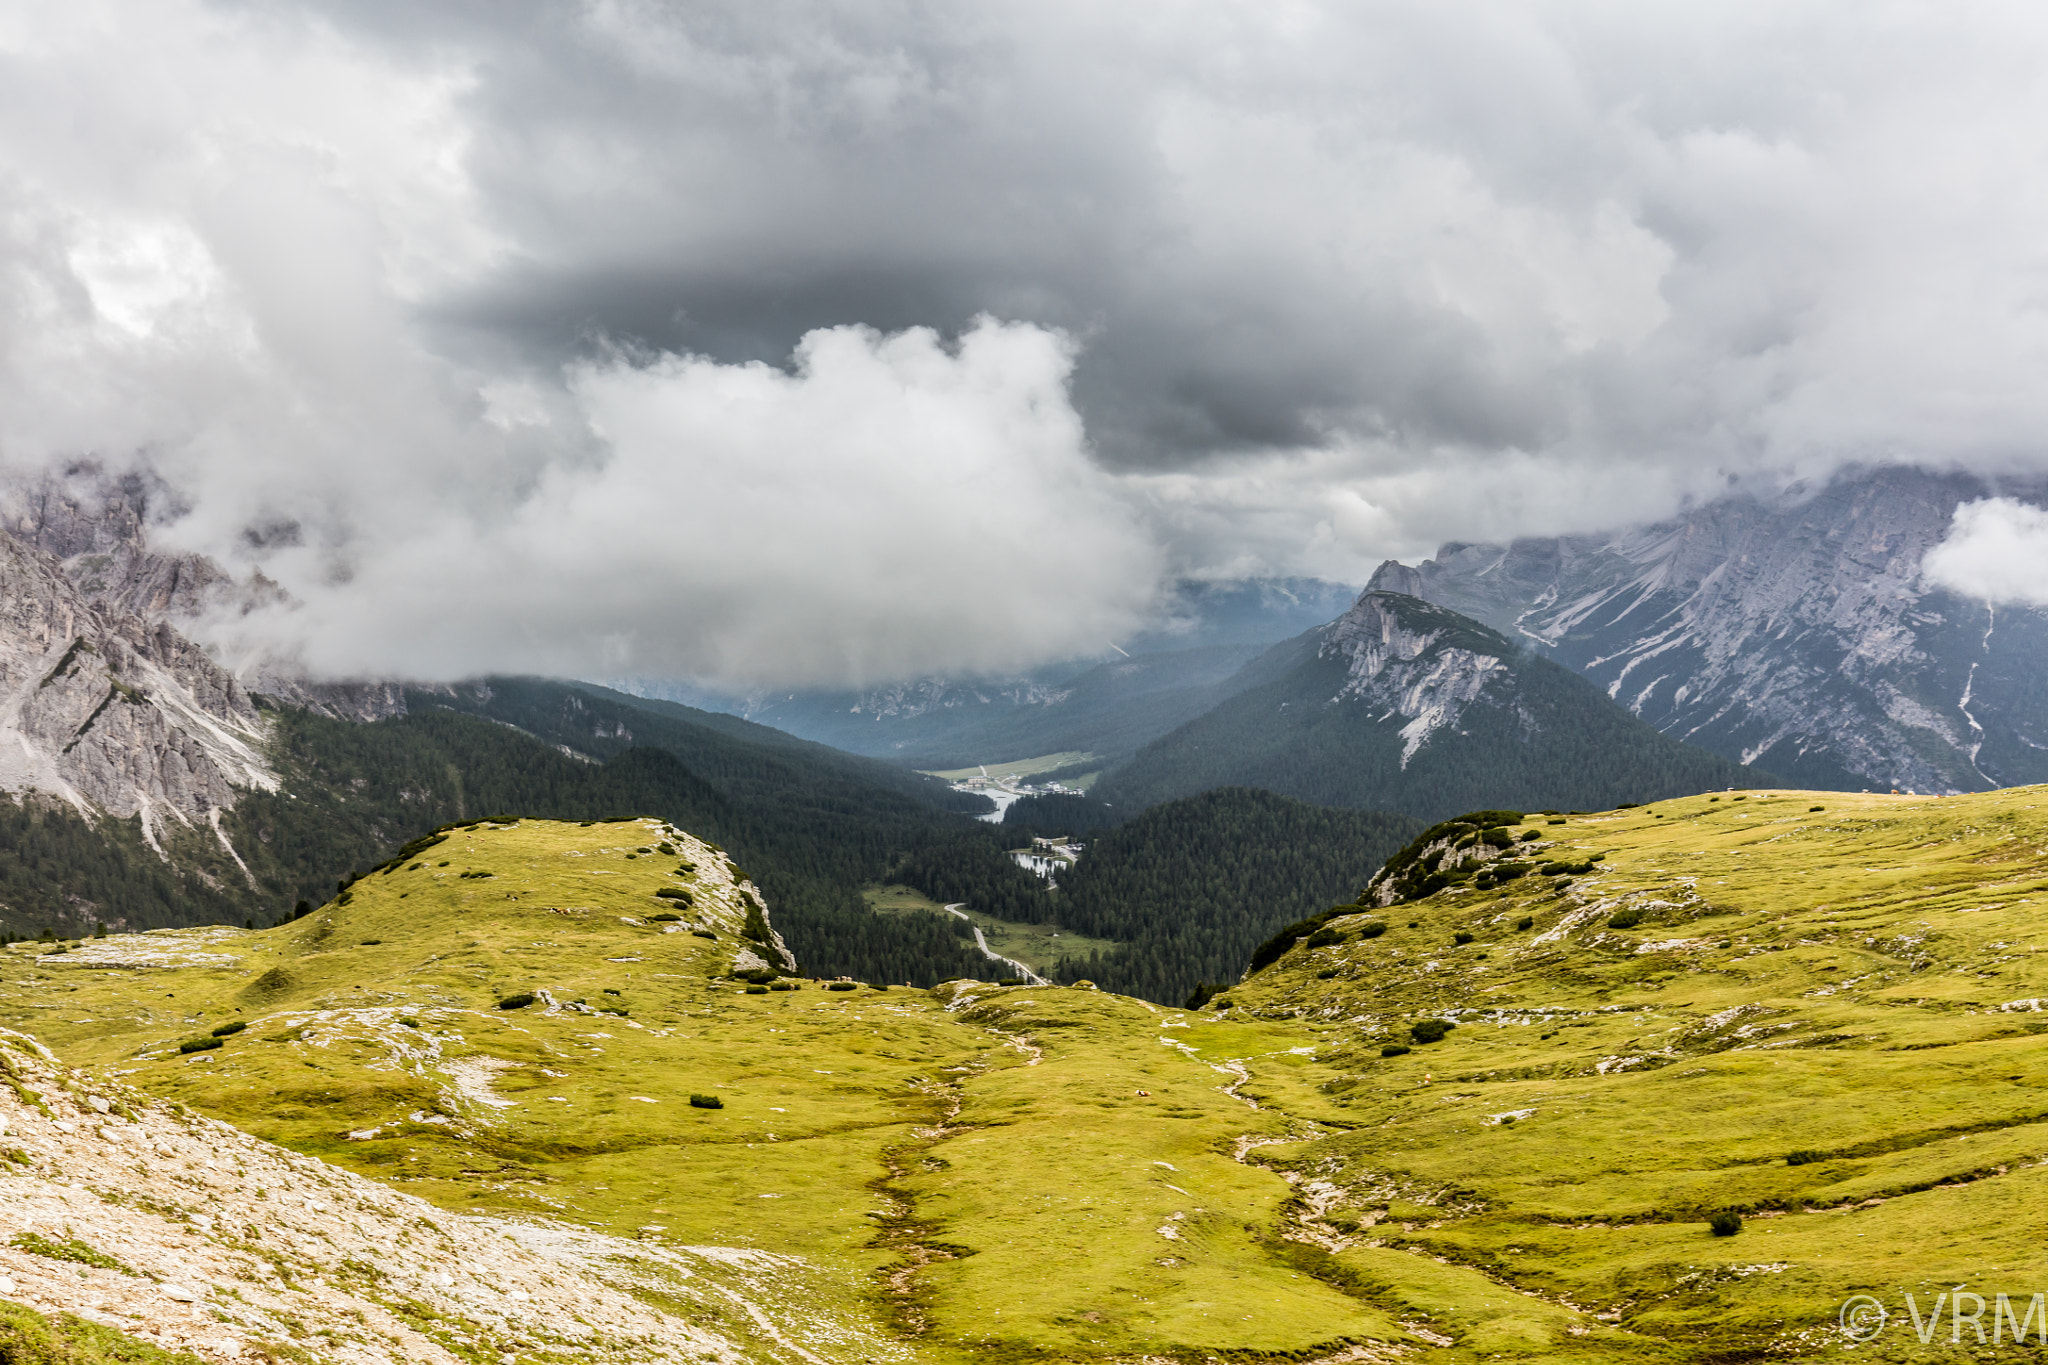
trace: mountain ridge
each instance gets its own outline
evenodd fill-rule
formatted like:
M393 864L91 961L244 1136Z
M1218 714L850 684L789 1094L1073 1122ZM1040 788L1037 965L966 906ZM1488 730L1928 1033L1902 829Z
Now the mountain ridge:
M1920 569L1925 553L1943 540L1959 503L2005 490L1973 477L1884 467L1857 472L1778 504L1740 496L1696 507L1672 519L1607 534L1523 539L1504 545L1449 543L1422 564L1383 563L1368 586L1414 594L1488 623L1594 680L1609 696L1666 733L1813 786L1955 792L2048 780L2048 612L2022 607L1991 608L1929 583Z
M1398 811L1427 820L1486 805L1587 808L1714 786L1755 785L1776 780L1666 738L1621 709L1576 675L1521 648L1498 631L1446 608L1408 595L1368 589L1340 619L1276 648L1247 668L1247 684L1215 709L1154 742L1101 780L1092 794L1111 804L1143 806L1212 786L1254 786L1325 805Z

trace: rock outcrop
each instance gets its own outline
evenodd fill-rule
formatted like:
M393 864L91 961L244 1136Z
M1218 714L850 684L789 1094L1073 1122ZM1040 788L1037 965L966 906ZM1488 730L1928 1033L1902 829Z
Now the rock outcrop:
M657 1250L574 1228L454 1215L343 1170L270 1145L231 1127L66 1067L27 1035L0 1029L0 1141L11 1173L0 1183L0 1211L13 1239L0 1249L0 1295L45 1313L66 1313L208 1361L311 1359L412 1365L567 1355L618 1362L739 1361L746 1355L736 1343L635 1298L632 1284L608 1284L594 1269L657 1262ZM697 1295L686 1267L662 1291L685 1302Z
M1381 719L1403 718L1401 765L1404 769L1434 733L1456 723L1464 708L1479 699L1492 681L1511 682L1505 661L1515 650L1507 640L1420 600L1390 592L1366 592L1350 610L1327 628L1318 654L1345 660L1346 682L1332 700L1363 700L1381 711Z
M88 462L28 486L9 490L0 500L0 530L51 559L81 599L115 616L130 615L150 623L167 623L189 634L193 623L210 613L236 613L290 599L282 588L258 572L238 581L205 555L165 552L151 545L151 524L180 510L170 490L143 473L111 474ZM387 680L318 682L308 679L287 661L259 654L243 660L221 661L245 690L336 719L368 721L405 713L405 685ZM283 527L270 534L288 537L295 528Z

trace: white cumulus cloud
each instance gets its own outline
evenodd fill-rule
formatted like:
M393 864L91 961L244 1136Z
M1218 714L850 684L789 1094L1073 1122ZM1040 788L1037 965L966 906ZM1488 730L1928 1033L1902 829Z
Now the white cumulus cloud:
M1922 566L1925 576L1936 584L1998 605L2048 606L2048 511L2005 496L1962 503L1955 511L1949 536L1925 555Z
M686 356L621 357L575 367L567 386L573 414L587 426L585 459L548 465L524 487L492 501L430 486L396 495L410 505L389 530L365 516L346 547L346 572L321 581L309 561L329 552L305 545L274 557L301 586L302 604L217 623L216 632L282 641L316 672L454 677L482 669L664 673L785 684L875 681L940 670L1002 671L1057 657L1097 653L1144 616L1162 567L1157 552L1089 454L1066 388L1073 348L1057 332L983 319L950 347L928 329L885 335L849 325L805 336L790 370Z

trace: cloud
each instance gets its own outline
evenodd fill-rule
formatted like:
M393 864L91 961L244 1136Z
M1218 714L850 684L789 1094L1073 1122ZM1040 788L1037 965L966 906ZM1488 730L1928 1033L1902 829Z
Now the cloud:
M220 622L215 630L285 640L315 672L459 676L486 666L568 674L581 670L714 677L733 683L854 683L951 670L998 672L1103 650L1149 609L1162 564L1132 515L1088 457L1065 387L1072 348L1044 328L979 321L951 348L925 329L885 336L856 326L819 330L802 339L791 374L760 363L728 365L693 356L621 357L575 367L568 392L598 454L588 465L551 467L511 504L479 517L444 501L433 534L384 535L367 525L350 544L347 576L308 589L304 605ZM318 550L285 550L277 563Z
M428 673L470 667L704 667L762 681L990 666L1103 633L1140 608L1160 573L1311 572L1359 581L1381 557L1427 552L1436 541L1601 529L1745 486L1768 490L1887 460L2029 479L2045 473L2048 183L2029 171L2048 156L2048 15L2033 7L1888 8L1851 23L1819 0L1615 6L1583 0L1243 4L1008 0L951 9L884 0L457 4L0 2L0 462L25 470L80 456L147 461L190 508L163 538L273 575L307 605L306 657ZM680 470L723 488L725 556L606 517ZM1030 603L978 554L987 610L962 607L963 525L1064 604ZM635 565L612 619L549 604L608 561ZM949 480L925 419L950 403L969 480ZM907 560L861 539L874 521L945 553ZM432 595L464 583L470 606L430 630Z
M1966 502L1957 507L1948 537L1924 556L1922 571L1932 583L1996 605L2048 606L2048 511L2004 496Z

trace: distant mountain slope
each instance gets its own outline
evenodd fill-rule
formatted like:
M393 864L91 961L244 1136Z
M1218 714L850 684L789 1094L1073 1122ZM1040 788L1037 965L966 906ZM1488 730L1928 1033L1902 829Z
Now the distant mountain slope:
M1776 784L1767 776L1664 736L1609 701L1583 679L1527 652L1480 623L1415 598L1388 592L1368 592L1343 618L1272 651L1249 669L1263 680L1152 744L1102 781L1094 794L1115 805L1144 806L1224 785L1257 787L1325 805L1386 810L1432 820L1478 807L1595 808L1724 786Z
M1223 700L1238 669L1270 646L1340 614L1357 594L1351 587L1314 578L1181 582L1160 623L1092 660L1070 661L1003 678L928 677L863 689L763 690L743 697L672 680L640 679L619 684L630 692L741 716L846 750L934 770L1056 753L1087 752L1118 758Z
M670 702L638 698L593 685L524 677L494 677L445 689L407 692L408 710L450 710L511 724L550 742L602 759L637 747L664 749L731 795L772 799L800 806L937 809L962 814L980 814L994 809L988 798L953 790L947 782L791 735L771 727Z
M1370 585L1438 602L1542 648L1667 734L1815 787L1959 791L2048 780L2048 611L1988 607L1933 586L1919 572L1925 552L1945 538L1957 503L1995 491L1977 479L1886 468L1843 478L1798 505L1771 507L1748 498L1723 499L1674 519L1607 535L1521 540L1507 546L1448 544L1421 565L1384 564Z
M1116 658L1106 662L1057 664L1024 676L992 680L928 678L862 690L761 693L739 699L672 684L634 683L633 688L695 708L726 712L847 751L928 769L942 769L1056 753L1085 752L1120 756L1222 700L1228 681L1246 662L1263 652L1264 644L1234 644Z

